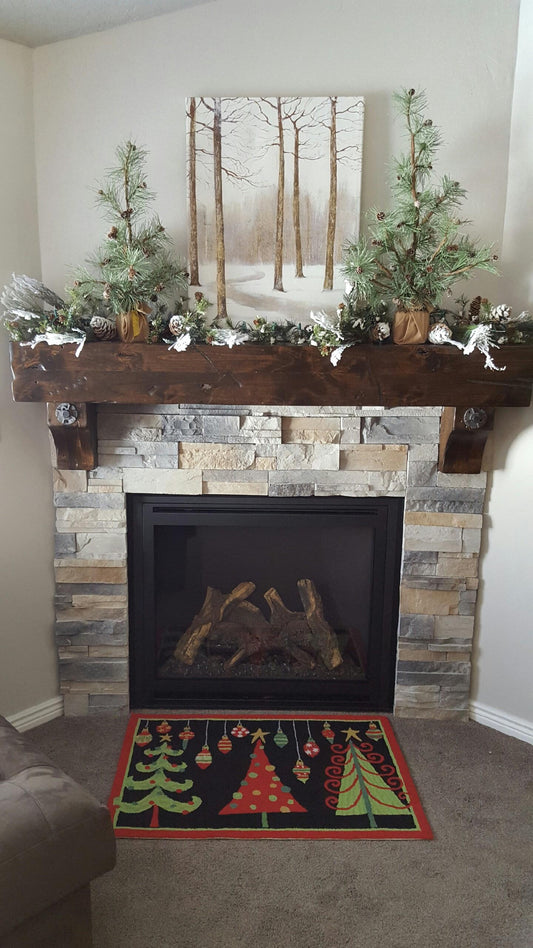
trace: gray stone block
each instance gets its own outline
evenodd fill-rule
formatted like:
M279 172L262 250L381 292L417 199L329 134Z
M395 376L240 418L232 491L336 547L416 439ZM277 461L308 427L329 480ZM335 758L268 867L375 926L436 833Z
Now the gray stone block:
M313 496L315 492L315 485L312 483L299 483L289 484L291 483L282 484L270 483L269 488L268 495L274 497L294 497L298 496L302 497L307 496Z
M55 548L55 557L59 557L71 555L76 553L76 533L66 533L64 534L55 534L54 540Z
M202 418L203 436L205 441L210 442L220 443L232 436L235 437L239 435L240 431L240 417L237 415L207 415Z
M466 602L460 601L459 606L459 615L464 616L475 616L476 602Z
M63 492L56 492L54 495L54 503L56 507L81 508L124 509L125 505L125 501L124 496L120 493L115 493Z
M431 615L407 614L409 615L402 615L400 619L400 625L399 636L403 639L411 639L426 642L432 641L434 636L435 622L435 617Z
M100 595L108 597L111 596L127 596L128 592L128 588L126 584L121 584L89 583L85 584L81 583L65 583L57 582L56 589L58 594L72 597L72 595Z
M409 457L407 476L407 483L409 487L418 486L436 486L437 482L437 463L428 460L414 461Z
M462 662L434 661L403 661L400 659L397 666L398 674L408 672L437 673L442 675L457 674L461 675L469 673L470 669L470 663Z
M408 489L406 497L406 509L416 511L428 511L444 513L456 513L479 514L483 512L485 491L481 489L446 489L435 487L416 487Z
M401 443L405 444L416 443L433 443L439 441L439 418L435 416L402 416L395 415L387 416L383 415L379 417L368 417L364 419L361 434L363 443Z
M114 710L116 711L129 707L129 699L127 694L96 694L94 695L89 695L89 712L94 711Z
M97 620L93 621L57 621L55 627L57 647L81 646L124 645L128 644L128 624L123 620Z
M128 677L128 660L107 658L94 660L89 659L81 660L59 660L60 681L74 681L78 682L89 681L126 681Z
M431 673L399 671L397 674L397 683L401 685L427 685L431 684L450 685L452 684L460 686L465 690L469 687L470 681L470 674L459 675L451 674Z
M403 577L427 577L436 576L438 552L434 551L405 551L403 561Z
M161 437L161 441L174 442L185 440L189 441L199 440L203 440L203 429L202 418L196 414L192 415L163 415Z

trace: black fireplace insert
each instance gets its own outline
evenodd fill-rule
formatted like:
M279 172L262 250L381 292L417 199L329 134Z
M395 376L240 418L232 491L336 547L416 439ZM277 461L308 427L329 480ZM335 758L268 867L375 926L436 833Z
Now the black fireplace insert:
M392 711L394 689L403 508L402 498L189 496L129 495L128 500L128 545L130 625L130 706L137 708L321 708Z

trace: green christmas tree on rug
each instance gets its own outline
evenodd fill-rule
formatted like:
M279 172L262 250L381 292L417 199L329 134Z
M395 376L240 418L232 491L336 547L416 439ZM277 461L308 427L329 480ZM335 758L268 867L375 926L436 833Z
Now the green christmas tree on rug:
M289 787L283 785L273 766L270 762L264 748L264 732L259 730L251 737L256 740L251 758L251 762L245 777L241 782L239 790L234 792L232 800L220 811L220 815L240 815L261 814L261 828L268 828L268 813L280 813L287 814L308 812L295 800Z
M335 814L339 817L367 816L370 828L378 829L375 816L386 815L412 815L411 807L401 802L396 794L386 783L363 753L353 742L347 731L348 743L342 779Z
M135 769L145 775L144 779L133 776L125 778L122 788L122 794L113 801L119 812L138 814L152 808L151 828L159 828L159 809L182 815L193 812L202 804L202 798L193 795L188 801L182 800L179 795L191 789L193 781L189 779L177 781L168 775L181 773L188 768L186 763L176 760L183 755L183 750L173 750L170 746L168 735L162 737L160 746L143 751L149 763L137 763ZM136 802L126 802L121 798L125 789L141 793L149 791ZM175 793L176 797L168 795Z

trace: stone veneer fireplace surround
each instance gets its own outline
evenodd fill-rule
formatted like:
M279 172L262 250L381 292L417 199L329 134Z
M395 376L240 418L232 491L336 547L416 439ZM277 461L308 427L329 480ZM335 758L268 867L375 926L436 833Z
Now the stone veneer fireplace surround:
M127 493L283 496L400 496L405 498L404 534L394 714L435 718L466 718L468 710L472 643L486 474L444 474L437 471L441 408L323 407L168 405L105 405L98 406L98 467L91 471L55 470L57 633L61 689L67 715L128 707L128 618L126 502Z

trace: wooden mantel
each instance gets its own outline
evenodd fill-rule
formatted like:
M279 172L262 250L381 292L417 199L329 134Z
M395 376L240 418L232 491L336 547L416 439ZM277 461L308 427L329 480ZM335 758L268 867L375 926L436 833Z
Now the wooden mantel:
M484 359L478 352L466 357L452 346L364 346L349 348L335 368L313 346L243 346L232 349L202 345L178 353L160 345L100 342L87 343L77 359L75 345L51 346L41 342L33 348L12 343L11 354L14 400L49 403L49 422L60 456L58 463L82 469L96 465L94 405L98 403L129 404L281 405L314 406L447 406L442 419L440 470L473 473L480 468L482 453L496 406L526 406L530 403L533 378L533 346L504 347L494 351L497 364L506 366L505 373L484 369ZM74 406L70 416L65 408L55 411L58 404Z

